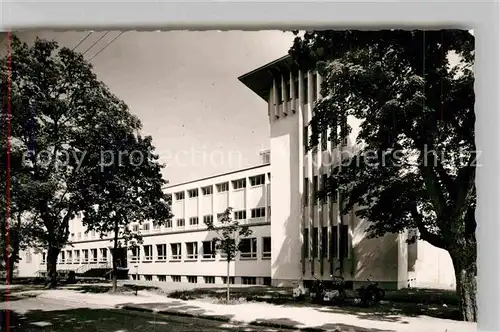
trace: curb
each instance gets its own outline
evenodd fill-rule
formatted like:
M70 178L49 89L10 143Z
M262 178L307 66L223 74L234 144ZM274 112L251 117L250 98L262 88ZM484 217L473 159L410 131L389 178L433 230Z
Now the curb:
M174 310L158 310L147 308L142 307L142 306L126 304L127 305L119 305L113 306L118 309L142 312L148 312L161 314L166 315L182 317L190 317L211 320L225 322L230 322L237 325L245 325L263 327L286 329L297 331L312 332L325 332L332 331L326 329L311 327L300 328L293 325L287 324L282 324L257 320L247 323L234 320L226 316L214 315L208 315L185 312Z

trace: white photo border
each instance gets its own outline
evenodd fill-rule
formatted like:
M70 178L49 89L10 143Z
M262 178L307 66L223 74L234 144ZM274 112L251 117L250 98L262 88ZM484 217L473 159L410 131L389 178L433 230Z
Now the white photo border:
M500 326L500 255L500 135L498 130L500 123L500 102L499 70L500 48L499 24L500 4L496 1L367 1L256 1L156 1L0 1L0 30L43 29L73 30L94 29L154 30L161 29L231 29L246 30L306 28L455 28L474 29L476 44L475 84L476 102L476 136L477 148L482 152L476 180L478 201L476 214L478 222L477 230L478 252L478 332L500 332Z

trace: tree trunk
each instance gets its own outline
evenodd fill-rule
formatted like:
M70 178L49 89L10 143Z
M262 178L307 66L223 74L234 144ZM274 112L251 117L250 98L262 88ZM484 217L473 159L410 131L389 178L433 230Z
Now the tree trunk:
M15 265L14 253L13 252L8 262L8 265L6 273L6 284L11 285L13 280Z
M47 254L47 284L48 288L56 288L57 286L57 261L60 250L56 248L50 247L49 248Z
M459 307L462 321L477 322L477 314L476 291L477 291L476 274L477 269L475 259L471 261L471 257L467 257L468 248L462 248L462 250L457 250L457 252L450 252L454 267L456 279L456 289L459 300Z
M112 261L113 259L112 266L112 292L116 292L117 288L117 260L118 252L117 254L118 240L118 225L116 221L115 220L114 231L114 240L113 244Z
M230 302L230 260L228 260L227 263L227 277L226 281L227 289L227 296L226 301L227 299L227 304L231 303ZM229 255L228 256L229 258Z

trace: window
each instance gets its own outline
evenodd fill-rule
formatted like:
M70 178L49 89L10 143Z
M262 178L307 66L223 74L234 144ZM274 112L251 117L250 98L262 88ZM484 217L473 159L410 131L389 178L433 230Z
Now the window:
M316 227L314 227L313 230L312 247L313 245L312 252L312 258L316 258L318 253L318 228Z
M44 251L42 254L42 263L41 261L42 264L46 264L46 254Z
M157 246L156 244L157 254L157 261L165 261L167 258L167 245L165 244L158 244Z
M248 238L246 239L242 239L240 243L240 257L243 258L256 258L257 256L257 239L255 238Z
M152 261L153 257L153 254L152 245L145 245L143 246L144 250L144 261Z
M77 239L81 239L81 232L78 232L77 235Z
M177 227L184 227L185 225L185 220L182 218L178 219L177 220Z
M235 220L239 220L246 219L246 210L242 210L238 211L235 211L234 214L234 218Z
M198 243L196 242L188 242L187 244L186 242L187 258L188 259L197 259L198 257Z
M91 249L91 262L96 263L98 259L97 256L97 249Z
M328 257L328 228L326 227L322 227L321 240L322 238L321 245L321 257L326 258Z
M198 193L198 189L190 189L192 190L188 190L188 196L189 198L193 198L198 197L199 191Z
M238 179L240 180L236 180L232 181L233 189L234 190L236 190L241 189L246 187L246 179Z
M176 276L171 276L172 281L175 282L181 282L181 276L175 275Z
M283 96L282 89L281 80L277 80L276 86L277 94L277 104L281 104L283 101Z
M306 76L303 81L303 86L302 84L303 92L302 90L303 97L302 95L304 103L308 103L308 89L309 81Z
M89 260L89 253L88 249L84 249L83 251L82 249L83 255L83 263L87 263Z
M187 276L188 282L191 283L197 283L197 276Z
M271 278L269 277L263 277L263 284L266 286L271 286Z
M180 192L175 193L175 196L176 200L184 200L185 196L185 195L184 191Z
M203 277L204 279L204 283L209 284L215 284L215 277L211 276L205 276Z
M91 231L91 238L95 238L96 236L96 232L95 231Z
M263 237L263 242L262 255L262 259L270 259L271 257L271 237Z
M159 224L155 222L153 222L153 228L155 231L159 231L160 229L160 224Z
M327 151L327 143L328 139L327 130L324 130L321 135L321 150L323 151Z
M213 186L208 186L203 188L202 187L202 191L203 195L212 195L213 193Z
M142 225L142 229L145 231L149 231L150 229L150 224L148 223L146 223Z
M291 88L290 80L286 78L285 89L285 100L287 101L291 99L291 91L290 86Z
M166 282L167 280L166 276L164 275L157 275L157 278L159 282Z
M170 219L168 219L165 224L165 227L168 228L172 228L172 220Z
M242 280L242 284L247 285L256 285L256 277L242 277L241 280Z
M303 189L304 193L304 205L307 206L309 205L309 180L307 177L305 178L304 179Z
M261 208L256 208L251 210L251 218L260 218L265 217L265 207L259 207Z
M79 263L80 261L80 252L79 250L75 250L74 253L74 263Z
M313 193L312 191L313 196L312 198L314 205L317 205L318 201L318 176L314 176L313 179Z
M72 263L72 251L67 251L66 255L67 259L67 263L70 264ZM29 260L31 263L31 251L28 247L26 254L26 260L30 259Z
M182 243L171 243L171 254L172 252L171 259L174 260L181 260L182 255L181 244Z
M337 258L338 254L338 226L333 226L332 230L331 249L332 257L333 257Z
M61 252L60 255L60 260L61 264L64 264L65 262L65 252Z
M294 90L294 94L295 98L299 98L299 86L298 77L295 77L294 80L293 88Z
M144 279L147 281L152 281L152 275L144 275Z
M199 223L198 217L190 217L189 220L189 225L193 226L194 225L198 225Z
M139 261L140 252L140 248L138 247L133 247L131 250L131 262L135 262Z
M349 252L348 233L348 225L340 225L340 229L339 248L339 253L341 258L347 257Z
M309 128L307 124L303 129L303 138L304 154L308 153L307 152L307 148L309 144Z
M205 241L203 242L202 243L202 250L203 250L202 254L202 258L205 259L214 259L215 257L215 242L213 241Z
M87 231L85 232L84 233L84 239L87 239L89 235Z
M227 192L229 190L229 186L228 182L224 182L226 183L221 183L216 185L217 189L217 190L220 194L222 192Z
M304 258L308 258L309 256L309 229L307 228L305 229L304 230L303 246L304 254Z
M312 101L316 101L317 97L317 75L315 72L312 76L311 88L312 92Z
M107 262L107 254L108 252L107 248L101 248L100 251L100 261L104 263Z
M264 185L265 183L265 176L263 173L262 175L254 176L249 178L251 186L255 186Z
M229 284L234 284L235 282L235 278L233 277L229 277ZM227 284L227 277L222 277L222 280L224 284Z
M139 230L139 225L135 224L132 226L132 230L135 232L138 232Z
M271 210L271 206L268 206L267 208L267 212L268 220L266 221L270 222Z
M203 218L205 224L209 224L213 223L213 215L205 215Z

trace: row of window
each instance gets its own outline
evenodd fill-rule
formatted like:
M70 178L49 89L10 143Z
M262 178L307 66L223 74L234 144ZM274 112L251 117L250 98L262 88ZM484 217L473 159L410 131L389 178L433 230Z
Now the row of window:
M319 257L326 258L328 257L328 248L330 248L332 257L337 257L342 258L347 257L349 252L348 225L341 225L337 226L333 226L330 239L330 243L328 243L328 227L321 227L321 234L319 234L320 229L317 227L312 228L312 237L311 258L315 258ZM310 235L308 227L304 231L304 257L309 258L309 237Z
M295 98L300 98L299 93L302 93L302 99L304 103L308 103L308 89L310 86L313 100L312 102L316 101L318 89L317 88L317 74L313 72L311 85L308 79L304 78L302 86L302 91L299 91L299 80L297 75L293 79L293 88L291 85L290 79L285 77L285 85L282 85L281 79L276 81L277 104L281 104L286 101L290 101L292 98L292 87L294 94Z
M227 277L225 276L218 277L212 276L204 276L200 278L197 276L186 276L188 283L199 283L200 279L202 279L205 284L216 284L216 278L220 278L220 283L227 284ZM166 282L168 281L182 283L182 276L178 275L173 275L169 276L163 275L156 275L157 281L162 282ZM131 274L130 277L131 280L138 280L153 281L153 275L137 275ZM241 277L241 284L250 285L257 285L257 277L249 277ZM262 279L262 284L267 285L271 285L271 278L269 277L259 278ZM235 284L235 277L229 277L229 284Z
M203 259L216 259L216 249L214 241L202 241L199 249L199 242L187 242L182 245L182 243L169 243L170 253L166 252L168 248L167 244L145 245L142 246L142 257L141 254L141 247L136 247L131 249L131 262L136 262L141 261L146 262L157 261L166 261L167 259L171 261L179 261L183 259L190 260L196 260L201 257ZM246 238L241 240L240 253L240 259L256 259L258 251L258 243L257 238ZM261 259L271 259L271 237L263 237L261 247ZM221 258L226 258L225 254L221 253Z
M312 195L311 200L313 204L314 205L318 205L317 204L320 200L318 196L319 190L323 190L326 186L328 181L328 175L326 174L322 174L321 179L321 185L319 182L319 177L317 176L313 176L312 187ZM306 206L309 204L310 188L309 178L305 177L307 178L304 178L304 205ZM323 197L322 202L325 202L325 199Z
M90 263L104 263L108 262L108 256L109 252L108 248L101 248L99 249L95 248L93 249L71 250L61 251L58 259L60 264ZM46 260L46 254L44 251L42 254L42 264L45 264Z
M255 208L250 210L251 219L262 218L266 216L266 207ZM233 211L233 220L243 220L247 219L247 215L246 210ZM199 217L190 217L188 220L190 226L194 226L199 224ZM184 227L186 223L184 218L177 218L175 221L176 227ZM204 224L211 223L213 222L213 215L204 215L203 220ZM223 218L224 213L218 213L217 216L218 222ZM172 228L172 222L170 219L166 224L166 228ZM270 207L268 207L267 215L270 215Z
M248 178L251 187L265 185L265 174L254 176ZM236 190L246 188L247 184L247 178L244 178L231 181L232 186L233 190ZM229 182L224 182L215 185L218 193L226 192L229 191ZM206 196L213 194L213 187L211 184L210 186L202 187L201 189L202 195ZM199 192L198 188L197 188L187 190L187 194L188 198L195 198L199 196ZM174 194L176 200L185 200L185 192L181 191ZM270 173L267 174L270 180Z

